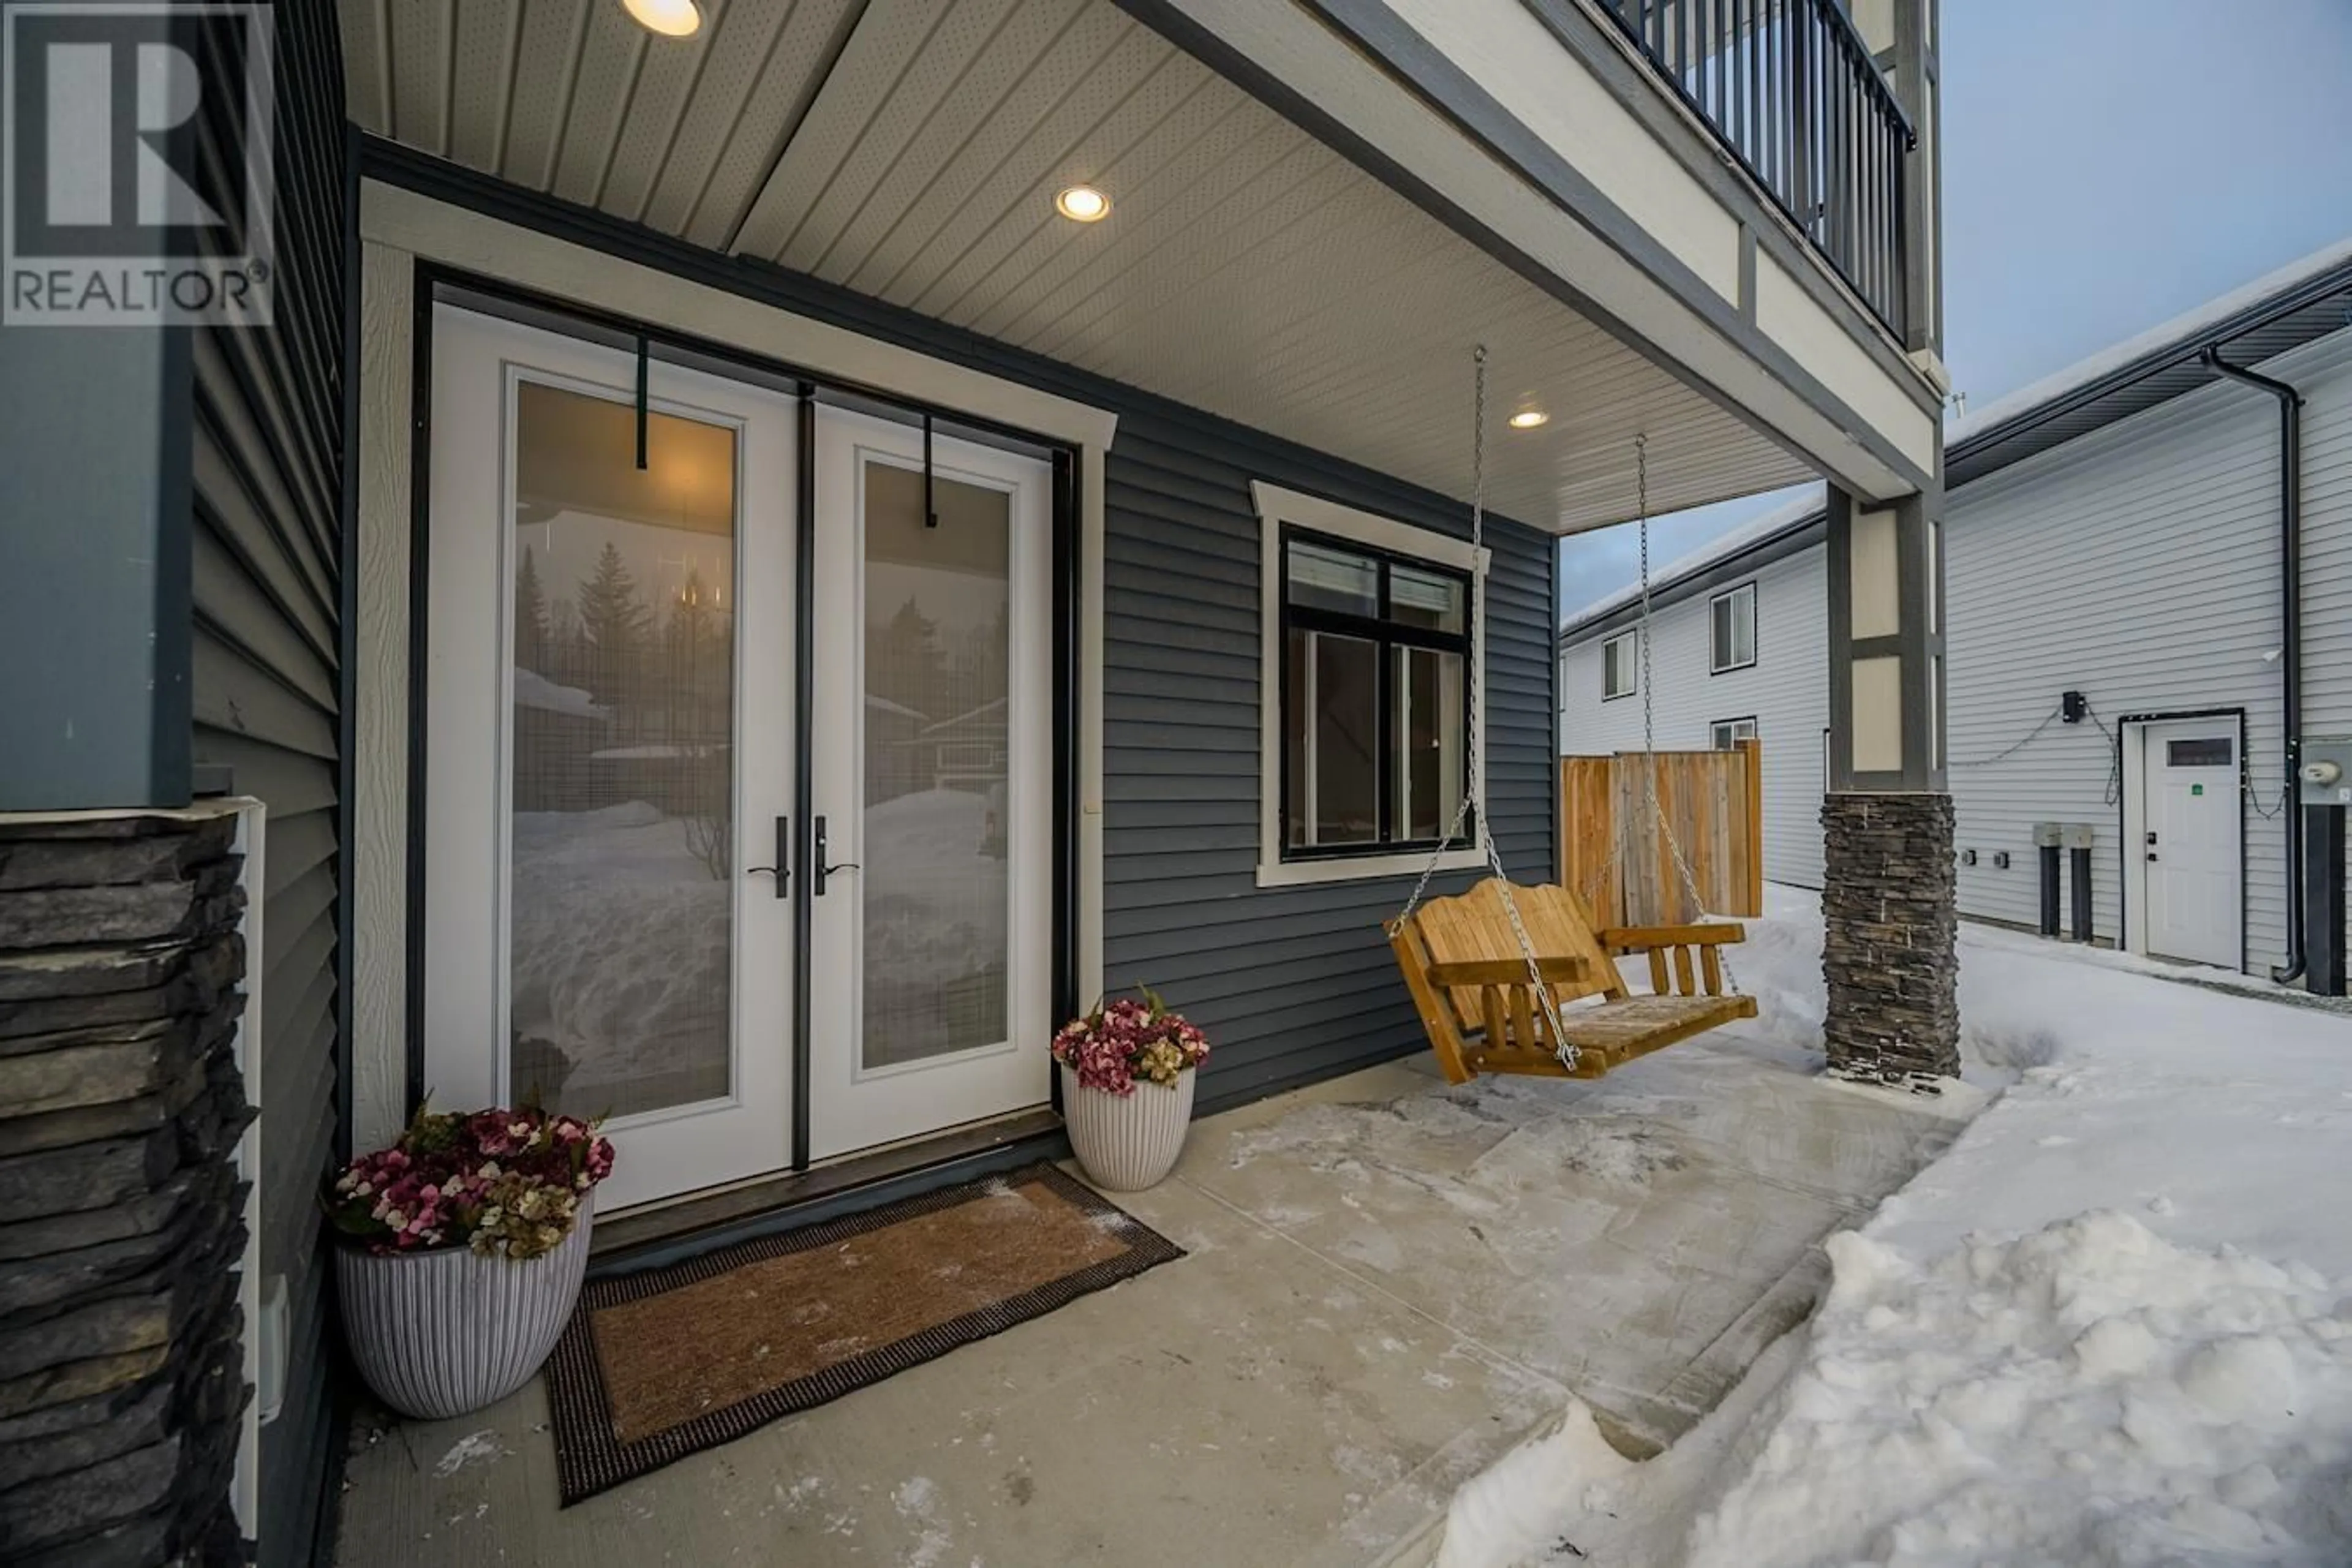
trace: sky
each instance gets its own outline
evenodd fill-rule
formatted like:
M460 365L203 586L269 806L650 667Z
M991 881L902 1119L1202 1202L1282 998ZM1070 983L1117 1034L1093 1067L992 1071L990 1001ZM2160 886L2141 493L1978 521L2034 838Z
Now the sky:
M1943 0L1945 361L1972 409L2352 233L2352 0ZM1636 530L1629 524L1562 541L1560 606L1567 615L1635 580ZM1780 490L1653 521L1653 562L1671 562L1796 492Z

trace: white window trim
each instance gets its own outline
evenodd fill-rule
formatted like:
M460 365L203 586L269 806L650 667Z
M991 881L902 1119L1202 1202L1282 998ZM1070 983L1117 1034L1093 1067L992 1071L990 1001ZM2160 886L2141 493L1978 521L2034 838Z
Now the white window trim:
M1755 668L1760 659L1760 596L1756 580L1752 579L1708 597L1707 603L1707 622L1711 675L1735 672ZM1743 593L1747 595L1749 608L1750 647L1748 657L1744 660L1717 664L1715 660L1715 605L1726 600L1737 600Z
M1742 739L1757 739L1760 733L1760 727L1757 719L1749 715L1709 721L1709 747L1714 750L1733 750ZM1730 748L1720 745L1718 740L1719 732L1727 729L1734 731L1733 744ZM1737 726L1747 725L1750 732L1746 738L1736 735Z
M1640 690L1638 628L1631 628L1602 639L1600 645L1600 658L1603 681L1602 702L1618 700L1638 695ZM1626 657L1619 660L1620 667L1628 672L1629 684L1622 690L1612 692L1609 689L1610 649L1622 642L1629 645Z
M1484 735L1484 579L1490 552L1462 539L1425 530L1316 497L1259 481L1251 482L1252 497L1261 522L1261 819L1256 885L1262 888L1297 886L1417 875L1429 859L1426 851L1290 862L1283 861L1280 826L1283 735L1281 675L1281 526L1286 523L1470 574L1474 721ZM1446 851L1437 859L1440 869L1465 869L1485 864L1483 853L1475 846ZM1470 784L1474 810L1485 821L1484 756Z

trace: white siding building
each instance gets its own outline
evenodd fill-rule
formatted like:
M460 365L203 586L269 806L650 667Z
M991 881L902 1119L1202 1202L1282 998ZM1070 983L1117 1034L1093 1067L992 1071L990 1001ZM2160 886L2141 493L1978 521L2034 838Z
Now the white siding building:
M2272 395L2219 376L2200 359L2207 346L2301 393L2304 737L2352 736L2352 245L2332 250L1985 410L1950 433L1946 528L1947 742L1963 915L2034 929L2041 917L2037 823L2089 826L2095 939L2144 952L2267 973L2289 950L2282 677L2280 412ZM1766 875L1776 881L1819 887L1828 679L1822 511L1817 497L1767 517L1662 572L1654 584L1651 660L1657 746L1677 750L1713 744L1719 722L1752 718L1764 746ZM1637 669L1638 609L1629 590L1571 617L1561 636L1562 751L1574 754L1640 748L1643 702L1636 691L1604 700L1604 647L1619 638L1624 667ZM1718 673L1714 602L1752 583L1757 605L1753 664ZM2070 863L2061 929L2072 924ZM2065 693L2084 700L2070 721Z

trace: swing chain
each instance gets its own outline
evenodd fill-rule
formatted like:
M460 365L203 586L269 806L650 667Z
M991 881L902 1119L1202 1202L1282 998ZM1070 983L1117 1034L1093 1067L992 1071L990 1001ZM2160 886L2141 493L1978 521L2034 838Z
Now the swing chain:
M1557 997L1544 979L1534 943L1521 919L1487 816L1482 812L1475 822L1475 834L1494 877L1506 915L1526 961L1530 985L1542 1010L1558 1057L1564 1067L1573 1071L1578 1062L1578 1049L1568 1038ZM1487 563L1484 542L1487 380L1487 350L1482 342L1474 351L1474 408L1472 531L1474 585L1483 586ZM1392 937L1416 911L1448 846L1458 838L1472 812L1473 791L1465 787L1450 826L1432 851L1402 910L1388 925ZM1480 646L1474 640L1470 673L1472 690L1465 721L1467 776L1472 782L1483 778L1479 691L1483 689L1483 672L1476 668ZM1482 597L1474 600L1474 615Z
M1646 432L1635 436L1637 475L1637 514L1639 519L1640 658L1639 678L1643 707L1645 791L1649 821L1664 835L1695 919L1705 912L1705 903L1694 873L1671 824L1663 812L1658 789L1658 758L1654 740L1654 699L1651 668L1652 575L1649 504L1647 499ZM1727 992L1735 995L1740 994L1727 954L1717 952Z

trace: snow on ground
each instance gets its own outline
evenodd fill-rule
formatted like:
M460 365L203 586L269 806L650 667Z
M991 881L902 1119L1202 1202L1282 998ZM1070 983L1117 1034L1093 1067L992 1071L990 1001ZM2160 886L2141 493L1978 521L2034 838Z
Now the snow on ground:
M1582 1405L1456 1495L1441 1568L1593 1563L1669 1565L2273 1563L2314 1565L2352 1563L2352 1215L2342 1192L2352 1161L2352 1019L2168 981L2116 955L1964 926L1960 992L1970 1078L2013 1081L1948 1152L1856 1231L1830 1239L1833 1287L1809 1325L1781 1340L1707 1419L1659 1458L1634 1466L1606 1447ZM1778 889L1743 948L1738 976L1780 1038L1818 1048L1822 1005L1817 901Z

